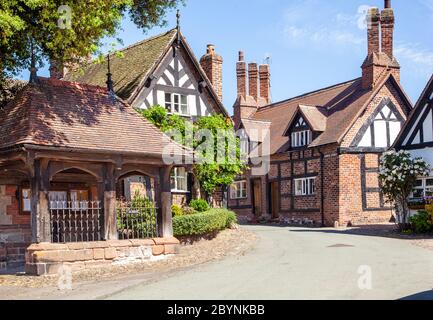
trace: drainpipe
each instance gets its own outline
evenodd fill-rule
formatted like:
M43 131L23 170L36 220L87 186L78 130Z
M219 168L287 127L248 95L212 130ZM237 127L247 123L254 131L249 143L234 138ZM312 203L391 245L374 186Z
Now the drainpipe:
M320 206L322 222L322 227L325 227L325 223L324 204L324 155L322 151L320 150L319 149L320 158L320 162L321 180L321 200Z

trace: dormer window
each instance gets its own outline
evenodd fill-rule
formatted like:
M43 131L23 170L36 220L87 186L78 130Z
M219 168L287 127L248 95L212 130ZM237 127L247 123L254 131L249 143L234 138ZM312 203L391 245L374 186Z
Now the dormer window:
M293 148L303 147L311 143L311 131L309 130L304 130L302 131L292 132L291 139L292 144L291 144Z
M311 143L312 139L312 135L311 131L308 126L303 117L299 117L294 126L291 135L291 144L292 148L297 148L304 147Z

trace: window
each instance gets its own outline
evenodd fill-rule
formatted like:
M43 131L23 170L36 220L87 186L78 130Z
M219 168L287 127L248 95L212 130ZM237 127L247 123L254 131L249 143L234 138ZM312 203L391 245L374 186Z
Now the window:
M410 200L415 200L424 201L425 196L426 197L432 197L433 195L433 177L428 177L430 178L426 178L417 180L414 188L410 197L412 199Z
M301 131L293 132L291 136L291 144L293 148L302 147L307 145L311 143L311 131L309 130L305 130Z
M22 212L31 212L31 192L29 188L22 188L21 191L21 204Z
M237 181L232 184L230 190L231 191L230 194L231 199L242 199L247 198L247 182L245 181Z
M53 209L66 209L67 207L67 200L68 202L67 196L67 192L65 191L50 191L49 194L50 208Z
M72 205L72 209L75 210L88 210L89 192L86 190L71 190L70 193L70 197Z
M186 95L182 95L174 93L165 93L165 106L169 113L177 114L182 115L190 115L188 104L188 98Z
M188 178L187 180L188 175L184 167L178 167L174 168L171 174L171 186L172 192L188 192L187 182Z
M302 179L296 179L295 182L295 195L298 196L314 195L315 193L315 182L316 178L304 178Z

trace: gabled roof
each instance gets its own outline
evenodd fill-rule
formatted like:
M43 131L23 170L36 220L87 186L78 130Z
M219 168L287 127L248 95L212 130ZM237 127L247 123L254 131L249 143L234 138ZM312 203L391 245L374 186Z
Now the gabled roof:
M301 110L312 126L321 127L325 126L325 122L323 117L326 117L326 128L308 147L315 147L335 143L340 143L350 128L362 113L379 90L390 80L408 106L412 106L401 87L395 79L392 74L385 74L374 90L372 89L363 89L362 84L362 78L358 78L353 80L322 89L299 96L261 108L258 111L253 117L254 120L267 120L272 122L271 127L271 154L279 153L287 151L289 144L289 138L286 134L286 130L294 117L297 111Z
M138 95L144 86L147 80L154 72L175 42L179 39L184 48L200 75L207 83L206 89L213 98L221 111L225 116L229 117L229 114L223 105L215 91L211 82L208 78L194 54L192 50L180 31L176 28L164 33L142 41L120 50L120 54L110 54L110 68L114 85L114 90L120 98L131 103ZM104 62L98 64L90 63L82 68L84 69L66 75L64 80L77 82L104 87L106 85L107 77L107 57Z
M432 75L426 86L420 96L409 116L404 126L396 140L394 144L394 148L401 148L405 140L410 133L412 128L417 120L425 105L426 100L428 100L433 93L433 75ZM430 98L433 100L433 97Z
M38 78L38 82L34 84L28 84L0 113L0 150L22 145L34 145L39 146L83 150L108 153L133 154L140 156L148 156L161 157L166 146L170 146L175 154L190 153L182 146L175 143L167 136L140 115L130 106L119 99L109 94L106 88L44 78Z
M135 91L163 57L176 37L177 31L178 30L174 29L167 32L137 43L120 50L121 56L114 54L110 54L110 68L113 75L114 89L117 95L124 100L128 100ZM85 70L80 70L74 73L67 74L63 80L74 81L104 87L107 80L107 58L100 64L90 63L82 68Z
M297 111L293 115L291 120L290 120L284 135L288 135L289 131L292 126L294 121L296 121L298 115L302 117L308 124L309 128L313 131L319 132L323 132L326 130L327 116L327 109L318 106L314 106L298 105Z

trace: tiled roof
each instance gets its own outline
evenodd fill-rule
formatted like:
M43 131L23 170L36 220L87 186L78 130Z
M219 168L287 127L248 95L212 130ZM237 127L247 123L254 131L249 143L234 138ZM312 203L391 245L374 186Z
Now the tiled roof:
M266 134L266 130L270 130L271 122L267 121L260 121L249 119L242 119L242 123L243 127L251 140L252 141L259 142L263 142L266 137L265 134Z
M165 53L167 48L170 46L176 35L177 31L174 29L162 34L142 41L121 50L121 56L114 54L110 54L110 68L113 75L114 89L117 95L126 101L139 86L146 76L159 61ZM84 70L79 70L74 73L67 74L64 79L69 81L73 81L100 86L105 86L107 78L107 61L99 64L91 63L84 67Z
M284 134L296 111L302 106L302 110L307 113L308 120L313 120L315 126L322 129L325 124L323 116L326 115L326 130L316 139L312 142L311 147L329 144L338 142L339 138L344 134L360 110L372 95L372 90L364 90L362 87L361 78L360 78L309 93L267 106L259 109L257 113L253 116L253 120L264 120L271 121L271 154L283 152L288 149L289 137ZM313 111L314 107L318 110Z
M39 78L37 83L27 85L14 100L9 103L4 110L0 110L0 149L26 144L42 146L85 150L101 152L159 156L163 154L164 148L170 144L175 154L182 154L185 148L175 143L167 136L137 113L132 107L113 96L109 95L106 88L43 78Z

